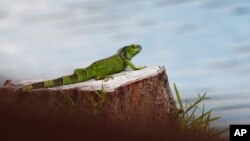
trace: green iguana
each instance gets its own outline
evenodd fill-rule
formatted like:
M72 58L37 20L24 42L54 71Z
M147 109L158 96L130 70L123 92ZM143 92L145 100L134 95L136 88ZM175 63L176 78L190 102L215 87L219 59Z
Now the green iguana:
M131 61L132 58L141 51L142 47L139 45L131 44L133 45L126 46L118 50L117 54L116 54L112 56L95 62L86 68L83 68L75 69L73 74L66 76L61 77L56 79L39 82L24 86L19 90L24 91L28 91L41 88L46 88L65 85L77 83L89 80L90 79L94 78L98 80L106 78L110 75L123 71L129 65L132 69L137 70L145 68L145 66L143 67L138 67L134 65Z

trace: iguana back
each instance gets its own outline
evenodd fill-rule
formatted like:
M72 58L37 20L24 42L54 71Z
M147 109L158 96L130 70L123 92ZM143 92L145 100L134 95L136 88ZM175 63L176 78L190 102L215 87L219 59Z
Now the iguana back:
M122 71L128 66L129 66L135 70L141 69L145 67L137 67L130 62L131 59L137 54L141 51L141 47L142 46L133 44L129 46L126 46L118 50L117 54L107 58L97 61L93 63L89 66L85 68L83 68L75 69L73 74L66 76L60 77L56 79L39 82L28 85L21 88L21 91L29 91L34 89L45 88L72 84L81 82L86 81L90 79L95 78L96 80L103 79L108 76Z

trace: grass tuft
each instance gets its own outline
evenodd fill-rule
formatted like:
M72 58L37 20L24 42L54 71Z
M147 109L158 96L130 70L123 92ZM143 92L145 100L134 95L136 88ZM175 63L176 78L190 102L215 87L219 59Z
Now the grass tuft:
M221 118L219 117L213 117L211 116L213 109L209 110L210 111L205 111L205 105L203 104L201 108L200 104L201 102L210 98L206 96L206 92L202 95L198 94L198 98L194 103L190 103L186 101L185 104L181 98L179 91L175 83L174 82L174 87L177 99L179 106L176 110L174 118L179 126L183 129L196 132L201 133L207 136L208 137L214 138L218 138L221 134L227 131L229 129L225 129L221 131L219 129L210 126L210 123L219 119ZM200 114L196 114L200 112L197 111L199 110L201 111ZM186 106L184 108L183 104L184 105Z
M102 112L103 114L104 108L104 104L106 100L106 91L104 87L104 85L102 85L102 89L99 91L95 91L96 95L97 95L97 99L94 98L96 97L86 95L87 98L91 105L92 109L90 112L91 115L99 116Z
M73 114L71 113L74 113L75 107L77 106L77 102L73 100L71 96L63 91L60 91L60 94L63 96L68 107L66 110L66 112L69 116Z

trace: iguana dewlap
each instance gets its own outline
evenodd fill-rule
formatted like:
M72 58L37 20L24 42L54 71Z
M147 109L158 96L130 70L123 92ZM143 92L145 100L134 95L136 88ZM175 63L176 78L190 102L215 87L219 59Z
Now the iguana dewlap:
M90 79L95 78L96 80L103 79L110 75L121 72L122 71L129 65L132 69L137 70L145 68L145 66L143 67L138 67L134 65L131 61L132 58L141 51L142 47L139 45L131 44L133 45L126 46L118 50L117 54L114 55L110 57L97 61L93 63L89 66L85 68L83 68L75 69L73 74L66 76L61 77L56 79L39 82L24 86L19 90L24 91L29 91L34 89L45 88L72 84L81 82L86 81Z

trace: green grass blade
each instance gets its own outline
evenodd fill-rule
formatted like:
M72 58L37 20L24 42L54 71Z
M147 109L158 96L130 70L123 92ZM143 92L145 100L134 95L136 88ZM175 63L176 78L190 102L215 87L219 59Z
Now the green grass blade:
M175 83L174 82L174 87L177 98L180 108L183 109L183 106L182 101L180 95L180 94L177 87Z

